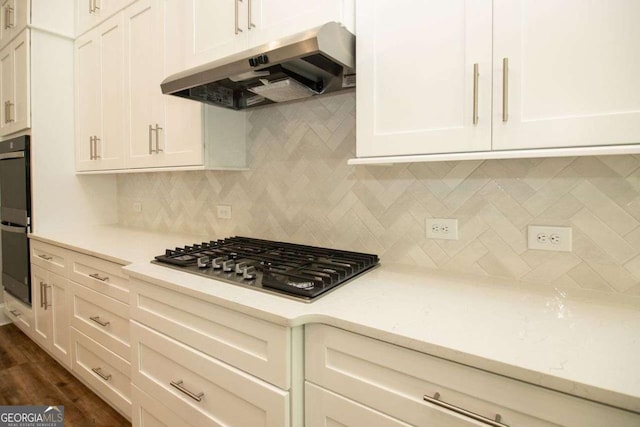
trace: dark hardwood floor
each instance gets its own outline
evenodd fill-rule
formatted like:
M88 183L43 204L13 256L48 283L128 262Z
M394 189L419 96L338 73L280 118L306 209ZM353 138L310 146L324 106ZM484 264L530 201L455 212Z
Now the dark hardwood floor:
M131 424L72 375L12 324L0 326L0 405L64 405L65 419L65 427L79 427L102 426L107 427L130 426Z

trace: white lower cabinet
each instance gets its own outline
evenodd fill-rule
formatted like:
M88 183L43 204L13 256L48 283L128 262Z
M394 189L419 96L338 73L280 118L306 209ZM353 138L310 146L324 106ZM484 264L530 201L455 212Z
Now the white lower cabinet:
M70 367L68 316L68 287L67 280L63 277L32 264L31 268L32 286L33 336L36 342L46 349L64 365Z
M73 328L71 328L72 370L98 393L104 399L127 417L131 417L131 364L100 344Z
M410 427L410 425L393 418L332 392L308 382L305 385L305 427L312 427L366 426L373 427Z
M269 384L142 325L132 321L133 367L132 380L136 387L149 394L155 396L169 408L185 417L187 422L197 426L280 427L289 426L289 393Z
M138 388L132 384L132 423L134 427L172 427L176 426L189 427L197 427L192 426L183 419L168 409L166 405Z
M3 292L4 304L4 311L7 316L13 323L15 325L25 333L30 336L32 336L33 330L33 313L32 308L26 305L5 291Z
M508 426L547 427L559 425L589 427L613 426L630 427L640 425L640 415L607 406L469 367L328 326L313 324L305 327L305 377L307 381L367 407L414 426L444 427L459 426L483 426L488 424L476 418L500 422ZM324 413L307 412L307 422L312 423L319 419L330 419L338 406L346 403L327 396L327 409L321 409ZM366 425L344 418L347 422L340 421L341 425L355 426ZM353 411L362 410L358 406L350 405Z

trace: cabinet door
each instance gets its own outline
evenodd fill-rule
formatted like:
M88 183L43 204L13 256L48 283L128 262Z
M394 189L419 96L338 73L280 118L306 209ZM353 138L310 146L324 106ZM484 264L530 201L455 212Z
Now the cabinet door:
M246 0L220 0L216 1L206 0L186 0L186 6L184 36L186 54L185 61L187 67L192 67L218 59L246 49L248 45L248 36L247 23L248 11Z
M640 28L637 24L640 19L640 2L633 0L599 1L577 0L556 1L550 0L494 0L494 112L493 149L511 149L640 143ZM508 58L508 82L505 103L503 101L504 58Z
M100 110L98 139L95 145L95 154L99 157L95 162L94 169L111 169L122 168L124 164L123 152L124 148L124 115L123 111L124 99L124 27L122 14L118 14L101 25L97 29L97 38L99 49L99 71L97 84L99 88Z
M11 40L13 32L12 33L11 18L11 10L15 10L16 0L5 0L0 3L0 47L3 47Z
M32 307L34 314L33 324L34 330L34 339L43 347L47 349L51 334L51 322L46 297L47 287L50 286L48 282L49 278L49 273L38 267L32 265Z
M161 5L157 0L141 0L124 11L125 29L125 38L127 45L125 56L125 86L126 90L125 123L125 141L128 145L127 167L154 167L156 160L157 141L156 134L164 131L164 117L159 117L164 111L163 105L164 100L160 88L163 70L163 24L160 11ZM163 129L155 131L158 127Z
M319 2L292 0L247 0L247 29L249 33L249 43L251 47L267 43L283 37L310 29L331 21L343 22L343 0L327 0Z
M95 166L93 156L92 138L98 134L100 109L99 95L100 91L98 52L99 49L96 30L75 39L75 76L76 144L76 167L77 171L92 170Z
M9 45L12 52L14 63L14 67L13 88L14 98L12 102L9 106L8 116L10 124L10 133L21 131L30 127L30 89L29 80L30 74L29 67L30 59L29 55L30 37L30 32L26 29L16 38Z
M357 92L357 157L422 154L489 150L491 146L492 0L454 0L450 1L430 0L421 1L409 0L361 0L356 3L357 49L357 86L364 89ZM477 113L474 119L474 104Z
M53 273L49 273L49 285L45 291L47 292L46 301L50 307L46 309L50 311L51 335L51 351L54 356L66 366L70 368L71 362L69 343L69 315L68 288L66 279Z
M14 61L12 51L10 45L0 51L0 137L10 133L11 123L8 117L9 109L10 109L9 104L14 98L14 70L13 65Z

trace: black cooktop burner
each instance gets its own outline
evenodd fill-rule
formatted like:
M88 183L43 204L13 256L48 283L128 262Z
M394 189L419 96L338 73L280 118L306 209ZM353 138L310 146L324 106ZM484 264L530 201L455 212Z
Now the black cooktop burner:
M156 256L154 263L163 265L231 283L309 301L346 282L358 275L376 266L379 261L378 255L374 255L242 237L233 237L220 240L201 243L174 249L167 249L164 255Z

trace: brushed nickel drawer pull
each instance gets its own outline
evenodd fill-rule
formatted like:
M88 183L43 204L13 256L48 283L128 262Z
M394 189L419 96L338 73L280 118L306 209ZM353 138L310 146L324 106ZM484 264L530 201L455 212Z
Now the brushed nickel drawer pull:
M198 401L198 402L202 401L202 397L204 396L204 392L197 393L199 394L194 393L187 389L183 386L183 380L176 381L178 382L171 381L170 384L172 386L188 396L194 400Z
M49 304L47 293L47 289L52 287L52 286L45 283L43 287L44 301L44 309L47 310L49 306L50 308L51 306L51 304Z
M95 317L90 317L88 318L101 326L105 327L111 324L110 323L109 321L102 321L99 316L93 316Z
M22 313L16 310L9 310L10 313L15 317L20 317Z
M99 273L98 273L89 274L89 276L93 278L104 282L109 280L109 277L107 276L100 276Z
M478 101L479 79L479 63L474 64L473 91L473 125L477 125L479 120L478 115Z
M103 380L108 381L112 378L112 375L110 374L105 374L102 372L102 368L98 367L99 368L92 368L92 371L102 378Z
M497 413L494 420L491 419L478 414L459 407L440 400L440 393L436 392L433 397L425 395L423 396L423 400L430 403L457 413L461 415L466 416L472 419L486 424L493 427L509 427L507 424L501 423L501 415Z
M43 254L39 254L38 257L43 259L47 261L51 261L53 258L54 257Z

